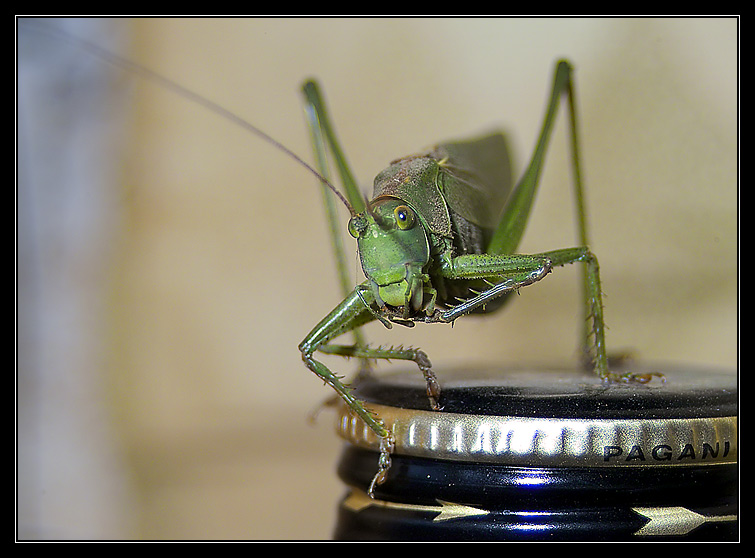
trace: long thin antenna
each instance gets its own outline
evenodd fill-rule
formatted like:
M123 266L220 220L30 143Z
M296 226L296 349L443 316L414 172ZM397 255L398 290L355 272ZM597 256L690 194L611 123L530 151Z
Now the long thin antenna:
M94 43L71 34L59 28L38 22L34 24L23 24L25 28L47 33L75 45L96 57L115 66L133 73L146 80L151 81L213 112L252 133L281 151L310 172L322 183L330 189L347 208L351 215L355 215L355 211L342 193L313 167L284 145L271 136L241 117L209 99L137 63L116 54Z

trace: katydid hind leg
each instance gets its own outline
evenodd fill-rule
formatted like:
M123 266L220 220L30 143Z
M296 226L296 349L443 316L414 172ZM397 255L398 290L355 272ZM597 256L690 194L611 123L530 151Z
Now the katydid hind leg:
M565 97L567 107L569 128L569 141L574 189L579 247L548 253L554 256L552 263L554 267L571 263L581 262L585 264L582 273L582 293L584 313L581 353L586 366L592 367L601 379L612 381L634 381L643 383L651 380L648 375L618 374L609 372L605 343L605 329L599 271L597 259L589 250L589 240L578 133L578 123L572 65L568 61L562 60L557 63L551 93L543 123L533 154L525 172L509 198L498 226L488 247L488 253L503 254L514 253L522 237L537 190L540 175L553 125L561 99Z
M354 190L356 187L353 175L333 131L317 84L313 81L306 81L302 88L306 107L305 114L318 172L331 183L328 165L328 147L335 161L340 177L351 203L355 196ZM348 268L346 251L343 244L343 237L333 192L322 182L321 187L327 223L342 296L347 296L354 287ZM361 358L357 378L369 376L371 372L370 359ZM363 348L367 346L361 329L357 328L352 331L355 346Z
M575 97L572 73L572 68L569 62L562 60L557 63L552 88L540 134L530 161L523 175L508 200L497 228L488 247L488 253L501 254L514 253L522 238L539 184L540 171L543 165L554 122L562 97L566 97L569 123L569 134L577 220L580 246L589 246L584 201L584 191L581 172ZM583 272L582 285L584 308L584 322L582 340L582 353L587 361L590 345L588 321L591 315L589 277Z

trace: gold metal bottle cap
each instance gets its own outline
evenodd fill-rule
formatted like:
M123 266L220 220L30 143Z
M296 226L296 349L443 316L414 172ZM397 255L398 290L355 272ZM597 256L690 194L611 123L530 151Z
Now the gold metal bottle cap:
M736 376L681 369L664 371L666 382L653 380L647 384L604 385L596 378L572 371L554 370L508 370L496 374L486 372L437 374L444 388L442 412L428 411L422 378L417 374L403 374L375 380L359 386L358 392L394 433L396 455L533 467L698 466L737 462ZM344 408L338 417L337 430L340 436L355 446L378 450L380 441L363 423Z

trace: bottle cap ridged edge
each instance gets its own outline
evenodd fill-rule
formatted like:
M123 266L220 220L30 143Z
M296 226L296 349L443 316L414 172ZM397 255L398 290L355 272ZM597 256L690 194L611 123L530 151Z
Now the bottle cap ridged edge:
M684 418L584 419L473 415L405 409L369 403L370 408L378 414L395 436L395 454L455 461L481 462L515 466L546 467L688 466L737 463L737 417ZM378 450L379 438L343 406L339 412L336 429L341 437L355 446Z

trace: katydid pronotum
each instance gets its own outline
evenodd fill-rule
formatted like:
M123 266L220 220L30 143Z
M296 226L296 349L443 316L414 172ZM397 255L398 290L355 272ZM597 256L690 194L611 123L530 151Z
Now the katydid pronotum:
M358 328L376 319L389 328L393 323L410 326L416 322L449 323L468 313L488 313L500 308L512 292L543 279L555 267L578 262L585 263L584 284L585 330L582 350L586 361L603 381L649 381L650 375L617 374L608 370L598 261L589 250L582 200L572 69L566 60L558 63L542 129L528 167L520 181L512 188L503 136L495 134L471 141L443 143L423 153L397 160L376 177L373 200L364 201L334 133L315 82L304 84L308 121L314 147L318 171L262 131L215 104L150 71L88 43L76 41L92 53L173 90L248 129L307 168L325 186L329 201L332 193L350 210L349 231L357 240L365 281L344 293L345 299L309 333L299 346L305 365L332 387L348 406L381 440L378 470L368 489L369 494L388 477L393 441L390 429L354 395L350 387L313 356L317 352L364 359L401 359L414 361L425 376L430 407L442 410L442 391L425 353L417 349L369 347L360 336ZM562 97L567 100L581 246L528 255L514 253L525 230L554 121ZM343 194L331 184L326 173L326 153L330 152L343 184ZM350 330L357 335L352 345L338 345L330 342ZM343 262L343 249L336 248Z

